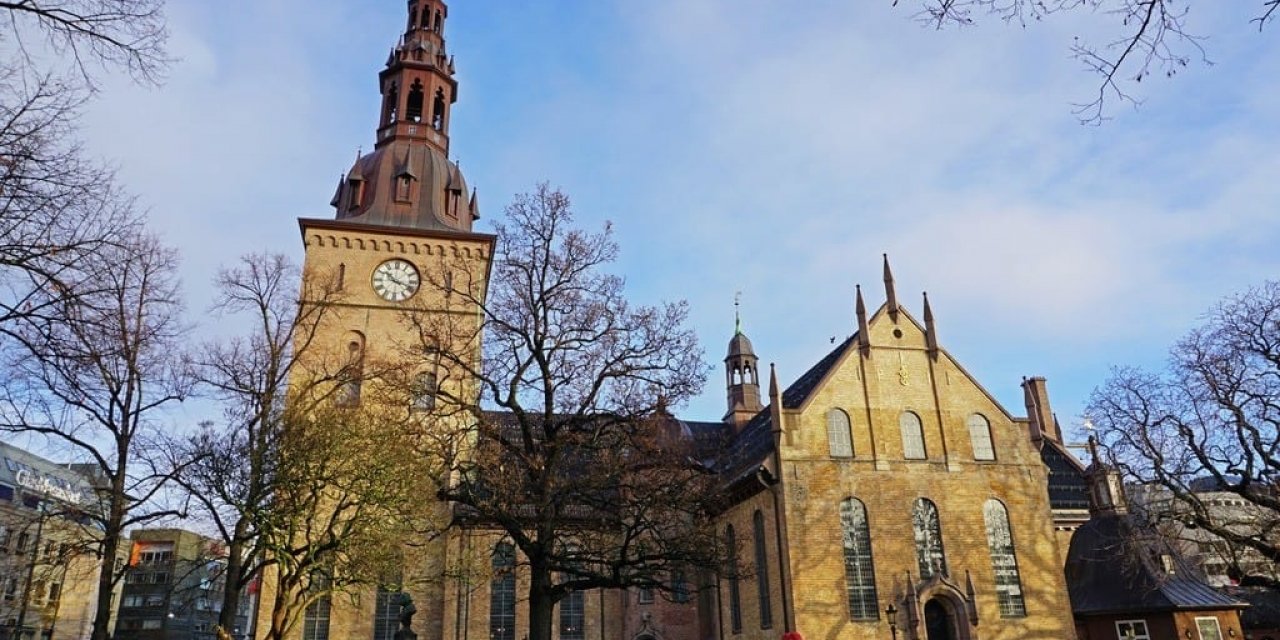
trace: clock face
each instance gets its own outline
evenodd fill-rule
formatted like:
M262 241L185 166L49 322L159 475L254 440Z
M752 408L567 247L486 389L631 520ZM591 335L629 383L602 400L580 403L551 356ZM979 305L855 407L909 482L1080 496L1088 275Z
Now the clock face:
M385 300L392 302L400 302L408 299L417 291L420 281L419 273L413 265L407 261L399 259L393 259L380 264L374 271L372 279L372 285L376 293Z

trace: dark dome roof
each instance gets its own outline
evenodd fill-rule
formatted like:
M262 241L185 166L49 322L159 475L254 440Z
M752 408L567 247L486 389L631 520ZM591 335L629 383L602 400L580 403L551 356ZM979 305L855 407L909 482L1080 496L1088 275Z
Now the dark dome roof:
M739 331L730 339L727 357L731 358L736 356L747 355L755 357L754 349L750 341L745 334Z
M333 203L338 208L337 219L380 225L429 230L471 231L473 220L480 217L460 168L441 151L433 146L402 141L394 141L359 158L348 173L348 185L344 185ZM363 182L363 193L358 206L351 207L349 190L351 181ZM397 192L397 182L403 177L411 181L407 199Z

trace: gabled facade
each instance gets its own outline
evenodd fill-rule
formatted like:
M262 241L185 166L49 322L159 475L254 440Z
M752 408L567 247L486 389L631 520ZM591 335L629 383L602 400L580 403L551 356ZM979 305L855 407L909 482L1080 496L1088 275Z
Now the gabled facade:
M925 298L923 323L898 305L886 259L886 303L869 316L858 290L858 330L780 393L774 378L770 404L731 438L730 449L742 453L725 467L730 492L745 496L724 514L723 524L753 557L757 579L720 585L721 619L727 621L722 637L767 638L795 629L807 637L886 636L892 626L906 638L1071 638L1072 627L1049 496L1048 473L1040 455L1044 440L1057 434L1027 428L1046 424L1044 415L1021 418L1011 415L939 344L933 314Z

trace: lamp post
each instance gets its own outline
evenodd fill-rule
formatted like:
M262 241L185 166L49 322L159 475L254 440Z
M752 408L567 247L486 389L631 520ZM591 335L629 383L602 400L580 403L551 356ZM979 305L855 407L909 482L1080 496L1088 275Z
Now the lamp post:
M896 616L898 611L894 605L890 602L885 611L888 619L893 640L897 640L897 625Z

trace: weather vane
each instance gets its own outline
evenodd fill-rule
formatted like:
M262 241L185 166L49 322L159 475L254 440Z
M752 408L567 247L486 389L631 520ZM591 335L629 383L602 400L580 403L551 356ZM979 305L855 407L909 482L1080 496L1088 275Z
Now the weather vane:
M742 293L741 291L736 291L734 296L735 316L735 333L741 333L740 310L740 301Z

